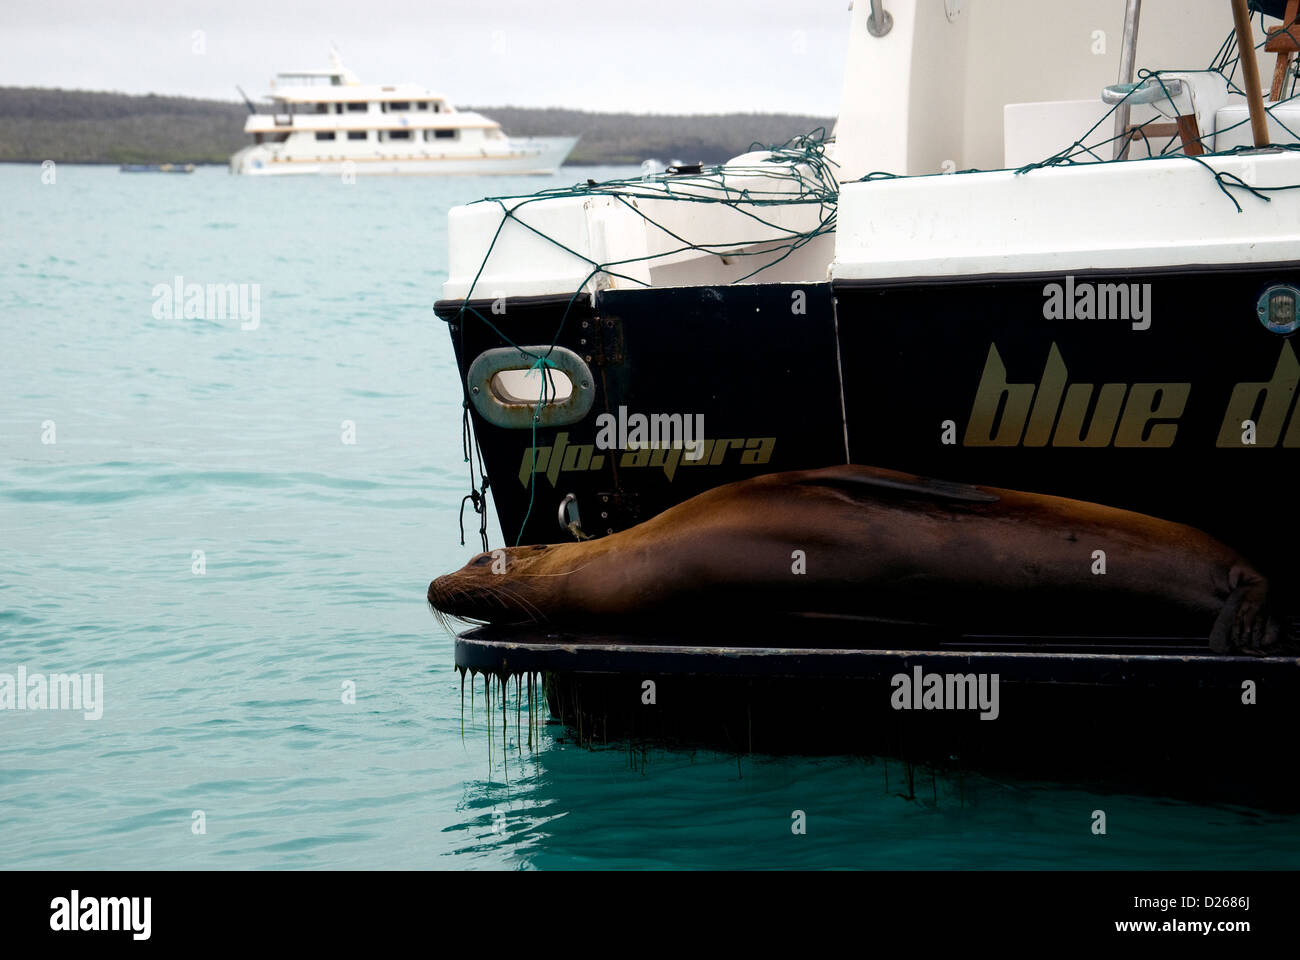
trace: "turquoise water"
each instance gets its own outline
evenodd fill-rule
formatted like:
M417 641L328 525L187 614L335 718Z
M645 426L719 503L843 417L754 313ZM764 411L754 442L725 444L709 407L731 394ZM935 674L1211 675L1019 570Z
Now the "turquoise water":
M641 765L621 749L579 749L552 723L533 752L508 731L509 764L489 758L481 689L462 741L461 681L452 668L452 643L422 599L429 577L461 565L475 550L458 544L457 511L467 487L460 443L460 394L446 330L430 311L445 273L447 209L482 195L624 174L626 169L568 169L556 180L399 179L256 181L205 168L191 176L124 175L111 168L59 166L50 185L32 165L0 168L0 671L103 673L103 717L63 711L0 711L0 868L506 868L657 867L1294 867L1300 819L1256 811L968 774L961 779L918 773L917 800L900 797L898 762L748 757L651 749ZM260 323L156 317L154 287L180 276L188 283L260 284ZM1108 835L1091 835L1091 811L1107 811ZM791 833L792 811L807 813L807 835Z

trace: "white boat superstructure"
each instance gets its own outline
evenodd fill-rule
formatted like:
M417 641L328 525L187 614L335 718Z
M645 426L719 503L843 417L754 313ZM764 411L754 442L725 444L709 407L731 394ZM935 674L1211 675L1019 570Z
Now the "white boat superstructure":
M414 84L362 84L333 52L329 69L278 73L272 85L271 112L250 114L244 128L256 141L235 153L229 162L232 173L255 175L315 174L553 174L576 145L577 137L509 138L495 121L475 112L457 110L444 96Z
M1300 151L1232 156L1253 143L1246 98L1220 71L1175 68L1208 63L1234 26L1228 0L1151 0L1141 57L1161 74L1124 93L1132 139L1122 164L1113 161L1113 92L1123 48L1136 49L1136 21L1126 29L1124 12L1140 6L1139 0L1107 0L1102 18L1087 4L1060 5L1061 30L1090 40L1063 51L1042 40L1043 27L1034 0L964 4L959 0L857 0L853 8L841 113L823 154L827 169L819 173L797 156L748 153L695 177L658 177L637 185L634 203L623 203L614 189L471 204L450 211L450 273L442 294L449 301L500 289L514 296L556 295L572 291L707 284L803 282L942 273L966 264L981 273L1153 264L1197 255L1206 263L1233 257L1278 257L1296 242L1300 192L1277 192L1279 184L1300 182ZM1268 102L1267 127L1273 143L1295 145L1300 125L1300 97ZM1224 197L1216 173L1266 185L1272 201L1254 200L1243 215ZM1199 164L1188 162L1178 129L1197 130ZM1071 162L1018 175L1017 168L1072 151ZM808 183L833 173L829 205ZM1016 70L989 70L989 63L1020 63ZM592 272L591 264L619 264L616 270ZM1096 150L1075 142L1091 131ZM786 170L785 179L768 176L763 167ZM1179 28L1159 30L1156 15ZM877 11L889 29L871 27ZM727 201L699 204L693 194ZM772 204L787 189L791 202ZM1253 39L1265 41L1261 22Z

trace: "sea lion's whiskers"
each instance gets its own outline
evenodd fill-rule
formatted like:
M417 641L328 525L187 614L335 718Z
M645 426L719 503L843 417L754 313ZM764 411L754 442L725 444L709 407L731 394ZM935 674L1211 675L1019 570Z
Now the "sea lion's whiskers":
M535 573L521 572L515 575L520 578L527 577L545 578L550 577L560 577L567 576L580 571L591 565L595 560L591 560L577 567L564 571L552 573Z
M469 619L448 613L430 604L430 608L440 626L449 633L456 633L456 628L452 621L455 620L465 622ZM455 600L454 595L450 599Z
M500 595L501 589L495 585L487 586L482 587L483 595L495 602L504 609L508 610L510 607Z
M533 610L541 613L539 609L532 605L524 598L515 594L502 584L480 584L483 594L499 604L504 610L511 611L523 607L523 612L534 622L538 622L538 618L533 611L528 610L527 606L533 606ZM508 599L513 603L507 603Z
M534 623L545 621L545 616L541 608L521 595L502 586L495 588L505 596L516 602Z
M487 625L490 621L469 615L452 613L430 603L430 607L441 626L450 633L456 633L456 624L452 621L477 625ZM446 606L453 606L462 600L473 600L472 595L465 588L445 583L439 590L439 602Z

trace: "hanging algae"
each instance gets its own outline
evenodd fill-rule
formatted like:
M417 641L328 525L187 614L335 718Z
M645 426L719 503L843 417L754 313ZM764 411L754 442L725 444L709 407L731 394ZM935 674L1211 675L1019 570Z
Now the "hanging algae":
M514 749L522 759L525 744L530 755L541 748L541 728L551 710L547 697L554 697L555 714L575 733L578 746L593 748L599 743L609 744L609 704L604 697L584 698L573 685L565 684L552 688L554 678L544 672L512 670L483 671L489 771L495 766L496 743L500 743L504 770L508 773L509 739L508 710L513 680L516 714L516 738ZM644 771L647 758L646 749L634 732L615 735L627 748L629 766ZM464 686L466 673L470 675L471 707L471 732L474 727L475 686L480 670L458 667L462 679L461 713L462 742L464 742ZM499 734L494 731L496 705L491 698L500 697L501 727Z
M514 680L516 707L516 751L522 756L523 733L525 729L523 720L524 694L527 693L527 745L531 753L540 743L541 704L534 702L541 688L538 682L540 674L530 671L483 671L489 772L494 762L494 741L500 740L504 768L508 772L508 703L510 692L510 681ZM464 743L464 691L466 673L470 675L471 709L471 727L474 719L475 689L479 670L456 666L461 675L461 730ZM494 686L499 699L502 716L501 737L494 738L493 732L495 709L492 700Z
M507 699L506 680L504 674L498 674L496 678L500 689L500 695L502 715L502 735L501 740L503 756L503 772L508 780L508 757L506 701Z

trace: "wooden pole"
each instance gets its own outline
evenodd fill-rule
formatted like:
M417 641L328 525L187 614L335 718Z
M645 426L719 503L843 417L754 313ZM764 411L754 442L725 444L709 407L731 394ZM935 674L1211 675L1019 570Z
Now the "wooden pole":
M1269 146L1266 116L1247 0L1232 0L1232 5L1239 56L1244 78L1254 144L1256 148Z

